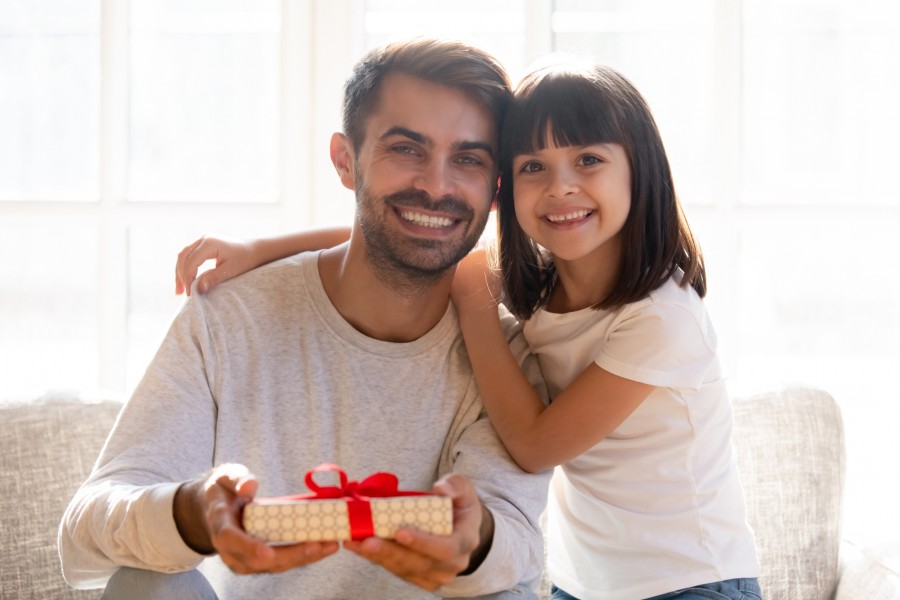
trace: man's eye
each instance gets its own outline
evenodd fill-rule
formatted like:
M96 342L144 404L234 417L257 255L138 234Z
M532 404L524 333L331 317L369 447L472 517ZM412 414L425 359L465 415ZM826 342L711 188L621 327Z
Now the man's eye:
M472 155L466 155L458 158L457 161L458 163L471 166L480 166L486 163L484 160L476 156Z
M396 153L412 155L418 154L415 148L411 146L407 145L397 145L392 147L392 151Z

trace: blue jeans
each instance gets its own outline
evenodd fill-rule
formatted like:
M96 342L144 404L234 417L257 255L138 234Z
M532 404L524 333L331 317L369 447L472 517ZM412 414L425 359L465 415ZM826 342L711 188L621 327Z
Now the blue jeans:
M113 575L108 582L101 600L163 600L174 599L197 600L218 600L218 597L203 574L195 570L179 573L167 574L126 567L121 567Z
M757 600L763 599L757 578L745 578L743 579L735 579L701 585L672 592L646 599L651 600ZM553 585L551 586L552 600L579 600L573 596Z
M205 576L196 570L181 573L167 574L125 567L121 567L109 580L101 600L219 600ZM537 598L532 591L523 587L517 587L510 590L480 597L475 600L532 600Z

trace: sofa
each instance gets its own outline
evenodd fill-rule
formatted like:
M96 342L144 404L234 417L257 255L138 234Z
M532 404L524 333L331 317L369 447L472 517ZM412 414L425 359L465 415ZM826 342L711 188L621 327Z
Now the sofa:
M748 395L735 400L735 445L747 497L750 520L756 533L762 567L761 584L768 600L900 600L900 574L861 549L841 541L841 502L845 465L843 431L840 413L834 399L824 391L798 387ZM2 559L0 563L0 599L72 599L99 598L99 590L73 590L62 579L56 546L57 528L62 512L81 481L86 477L122 404L112 397L58 391L34 400L0 403L0 530L2 537ZM546 595L547 582L543 581L541 593Z

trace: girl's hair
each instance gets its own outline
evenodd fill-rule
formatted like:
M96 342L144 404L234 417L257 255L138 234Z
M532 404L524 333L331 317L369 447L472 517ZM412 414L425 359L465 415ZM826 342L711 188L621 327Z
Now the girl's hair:
M631 172L631 206L621 233L622 245L619 272L611 293L594 305L595 309L617 308L644 298L661 285L680 268L685 273L680 285L690 284L702 298L706 291L706 273L701 249L692 234L675 193L670 169L661 138L647 103L633 85L619 73L605 66L593 66L585 69L556 67L540 69L526 76L518 86L504 126L501 142L501 182L498 217L500 256L507 305L518 317L526 319L547 303L558 278L552 256L524 233L515 215L512 163L515 156L543 149L550 145L561 147L614 143L622 146L628 158Z

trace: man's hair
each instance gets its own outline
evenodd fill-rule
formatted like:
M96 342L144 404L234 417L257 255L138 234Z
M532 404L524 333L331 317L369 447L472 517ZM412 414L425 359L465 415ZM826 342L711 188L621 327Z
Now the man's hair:
M621 231L622 243L619 271L612 292L593 307L611 309L643 299L680 269L685 273L681 285L692 285L702 298L706 290L706 274L702 252L691 231L675 192L670 167L661 138L649 107L634 85L615 70L601 66L581 68L574 66L542 68L525 77L517 87L501 138L501 181L498 216L500 259L509 309L521 318L528 318L548 301L558 279L552 256L527 236L521 228L515 215L512 163L515 156L543 149L550 145L561 147L614 143L622 146L628 158L631 175L631 203L629 213Z
M381 86L386 76L392 73L403 73L432 83L444 85L461 91L488 110L492 116L498 137L512 95L510 81L504 68L494 57L484 51L461 42L430 39L416 39L409 41L392 43L369 52L356 65L344 88L343 115L343 128L355 151L359 150L364 140L366 120L379 108Z

